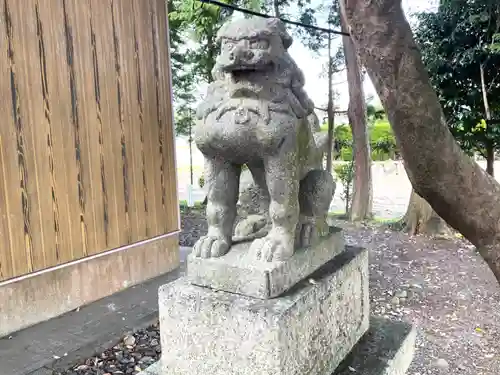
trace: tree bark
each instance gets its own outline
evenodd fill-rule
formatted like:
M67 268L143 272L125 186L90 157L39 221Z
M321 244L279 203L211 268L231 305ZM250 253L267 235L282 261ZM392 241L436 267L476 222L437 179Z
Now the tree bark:
M491 125L489 123L491 120L491 113L488 98L485 80L484 67L483 63L480 66L481 87L482 91L483 101L485 111L485 115L487 122L487 127ZM492 176L494 176L494 164L495 154L493 145L489 144L486 151L486 160L487 164L486 171Z
M426 200L421 197L413 190L412 191L407 211L402 220L403 228L404 231L411 235L423 234L433 236L451 236L451 231L447 224L433 209Z
M489 175L494 176L494 171L495 153L494 148L491 146L489 144L486 150L486 171Z
M448 224L460 232L474 244L500 282L500 185L460 149L446 124L438 98L429 81L428 75L401 6L401 0L341 0L341 8L345 15L354 42L362 62L369 74L387 113L404 160L408 176L414 188Z
M274 17L279 18L280 18L280 12L279 5L278 1L274 0L273 3L274 13Z
M328 75L328 106L327 110L328 118L328 143L326 157L327 157L326 170L330 173L332 173L332 155L334 132L334 114L333 91L333 85L332 48L331 44L332 40L332 36L330 33L328 36Z
M353 145L354 175L353 184L353 195L350 212L350 221L360 221L369 218L372 213L372 186L371 163L371 156L369 138L367 126L367 116L360 65L352 39L348 36L343 36L343 45L346 64L348 86L349 90L349 98L348 117L352 131ZM342 30L346 33L348 29L345 20L341 17Z

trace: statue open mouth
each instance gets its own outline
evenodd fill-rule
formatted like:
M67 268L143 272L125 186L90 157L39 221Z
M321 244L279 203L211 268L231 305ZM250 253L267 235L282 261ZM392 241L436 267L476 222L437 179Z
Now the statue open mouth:
M275 67L274 63L271 62L266 64L260 65L241 65L230 67L226 67L224 70L232 76L235 81L239 81L246 80L256 74L261 75L266 72L273 71Z

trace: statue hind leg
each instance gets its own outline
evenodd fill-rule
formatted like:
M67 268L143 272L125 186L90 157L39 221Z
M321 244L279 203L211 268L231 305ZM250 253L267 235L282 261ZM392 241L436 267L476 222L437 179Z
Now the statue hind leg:
M325 170L312 170L301 180L299 188L299 197L300 217L296 233L296 243L301 247L306 247L312 245L316 239L327 234L329 230L327 220L330 205L332 201L336 186L335 182L331 174Z
M269 220L269 207L270 199L266 181L266 175L263 162L247 164L256 186L258 187L259 205L259 212L248 216L239 221L235 229L235 236L239 238L254 238L255 235L265 230Z

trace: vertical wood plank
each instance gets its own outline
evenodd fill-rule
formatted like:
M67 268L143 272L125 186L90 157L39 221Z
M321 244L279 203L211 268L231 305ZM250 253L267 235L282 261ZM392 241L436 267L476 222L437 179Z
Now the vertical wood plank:
M140 154L138 165L140 171L139 176L142 186L142 192L143 200L138 202L140 207L143 207L140 211L144 218L144 225L143 229L145 238L149 237L152 231L156 233L156 220L154 215L150 215L151 206L150 203L150 191L151 185L147 178L146 154L148 151L148 145L145 134L146 130L144 107L143 84L145 77L142 67L142 63L139 44L142 42L138 39L137 26L137 2L132 2L132 10L134 17L132 17L132 27L134 54L134 64L137 90L135 105L137 109L138 117L137 121L138 125L137 128L138 132L135 137L139 136ZM138 199L142 195L139 193Z
M142 177L142 163L141 159L142 145L140 131L140 125L139 110L137 107L137 100L134 98L137 92L137 79L135 61L135 49L133 37L134 29L133 2L129 1L119 1L114 3L116 27L120 47L119 62L122 72L121 79L123 90L125 94L123 97L123 114L124 142L127 164L127 176L129 184L129 194L128 206L130 210L130 218L132 238L135 240L140 240L145 238L146 226L146 219L144 209L144 191Z
M10 67L8 63L8 58L0 58L0 110L4 115L4 121L0 129L0 226L0 280L10 278L15 271L15 267L12 254L13 246L20 246L22 239L20 230L17 237L17 243L13 245L12 230L12 220L17 220L11 216L11 211L9 205L9 201L20 201L20 198L16 198L10 191L12 187L8 185L12 178L7 169L6 163L12 162L8 157L10 153L9 147L15 144L12 130L15 128L12 112L12 102L10 84ZM2 55L7 56L8 52L8 36L4 2L2 2L0 13L0 50ZM12 167L9 169L13 170L16 169Z
M168 41L167 10L166 3L161 0L151 0L153 5L152 26L155 37L153 51L157 51L155 57L157 61L157 80L159 96L159 116L158 120L160 129L160 138L163 145L164 152L161 156L163 165L164 181L162 185L166 218L164 229L165 233L172 230L172 228L178 229L178 208L176 179L175 148L173 129L172 102L170 86L170 77Z
M116 98L116 77L113 34L112 17L112 6L110 1L91 0L91 14L94 25L99 25L99 32L95 32L95 51L94 72L97 88L96 95L100 108L100 125L102 127L103 160L108 200L108 232L109 248L116 248L127 241L127 229L125 219L124 194L122 172L121 139L117 123L119 116L118 104Z
M156 102L155 85L154 81L151 77L154 69L154 63L151 57L151 40L152 40L150 28L150 5L148 1L142 1L140 2L134 2L135 26L138 55L138 63L140 66L141 85L144 129L144 141L147 152L145 152L145 177L147 182L148 190L147 201L149 209L149 216L151 233L159 234L164 218L161 208L160 163L160 159L157 157L158 145L158 133L156 125Z
M50 25L53 20L47 20L42 13L47 5L36 1L34 5L36 21L36 29L38 49L34 48L33 52L37 51L40 79L40 94L42 101L43 114L40 118L40 132L44 132L46 141L48 170L43 169L47 175L47 184L46 188L51 196L44 198L51 202L52 210L51 215L47 212L42 214L52 218L52 228L47 228L47 234L54 234L54 247L45 249L51 253L47 255L48 266L72 259L72 257L66 255L72 245L71 236L70 219L66 217L67 207L67 188L64 179L58 178L60 174L64 173L66 166L60 146L54 135L59 130L54 128L54 115L52 111L54 106L53 95L53 81L49 79L52 68L48 50L53 46ZM46 162L41 158L39 162ZM45 29L48 24L49 28Z
M94 254L101 249L105 243L104 226L104 213L101 183L99 152L98 132L95 125L95 106L93 82L90 23L90 12L88 0L80 1L71 1L65 0L66 27L68 31L67 43L71 46L73 59L69 69L73 74L74 100L76 104L76 110L74 122L75 130L79 137L78 141L79 155L81 166L81 181L83 192L84 220L87 229L88 247L85 255Z
M62 1L44 0L38 0L38 6L40 21L44 31L44 49L47 68L46 75L47 92L50 120L52 127L52 146L54 162L55 184L57 191L56 199L58 200L60 210L59 225L61 236L61 247L59 263L63 263L83 257L87 243L86 236L82 222L83 216L79 196L79 186L78 165L75 148L75 135L72 116L71 76L68 63L68 47L66 41L64 10Z
M28 197L30 209L30 236L33 242L33 269L42 269L59 262L60 240L58 225L59 215L59 209L57 201L53 199L53 192L55 188L53 184L54 176L50 167L52 156L52 146L50 142L51 135L48 126L45 108L44 89L42 83L43 71L40 62L40 40L38 34L38 21L36 2L31 2L27 5L17 1L13 13L13 23L18 25L19 37L16 46L20 53L17 63L20 70L19 80L20 88L19 92L21 113L25 126L27 141L27 150L26 154L28 183Z
M119 18L116 11L116 6L114 0L110 0L111 10L111 17L113 44L114 61L115 69L116 91L115 102L117 106L118 114L118 118L114 130L119 133L120 141L120 149L121 159L120 164L121 176L121 180L123 191L123 200L121 203L124 207L124 215L126 230L126 243L131 243L133 238L132 233L131 213L130 202L130 179L128 173L128 155L126 150L125 127L125 112L123 100L124 93L123 84L123 72L120 64L122 51L121 50L119 35Z
M7 41L4 45L7 49L3 55L7 66L8 80L3 82L8 83L11 98L0 105L6 105L5 112L10 114L5 126L0 127L2 132L2 158L6 161L3 165L3 174L9 179L5 181L5 189L8 193L8 204L10 229L12 242L10 250L13 260L14 274L21 272L30 272L33 268L33 243L30 235L31 221L28 193L26 149L27 145L24 122L21 116L21 105L19 95L19 75L23 73L16 64L16 54L21 52L15 50L18 34L18 30L13 21L13 7L11 1L3 0L3 14L5 33Z

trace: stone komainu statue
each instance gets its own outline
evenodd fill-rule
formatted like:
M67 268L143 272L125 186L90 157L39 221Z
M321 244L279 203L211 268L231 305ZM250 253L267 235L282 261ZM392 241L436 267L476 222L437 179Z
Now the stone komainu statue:
M213 73L215 81L208 88L206 98L197 111L197 125L195 131L195 142L205 157L205 177L208 189L207 211L208 233L197 241L193 250L195 256L207 257L218 257L228 253L232 244L233 227L236 217L241 165L247 164L260 191L270 224L267 234L263 237L254 239L249 249L257 258L267 261L283 260L292 256L296 248L310 246L315 239L328 233L326 218L335 189L335 184L331 174L323 169L322 161L326 143L323 134L319 134L319 125L314 112L314 105L304 90L304 76L287 51L293 41L282 22L277 19L249 18L234 21L223 26L218 35L221 47ZM254 228L244 225L239 228Z

